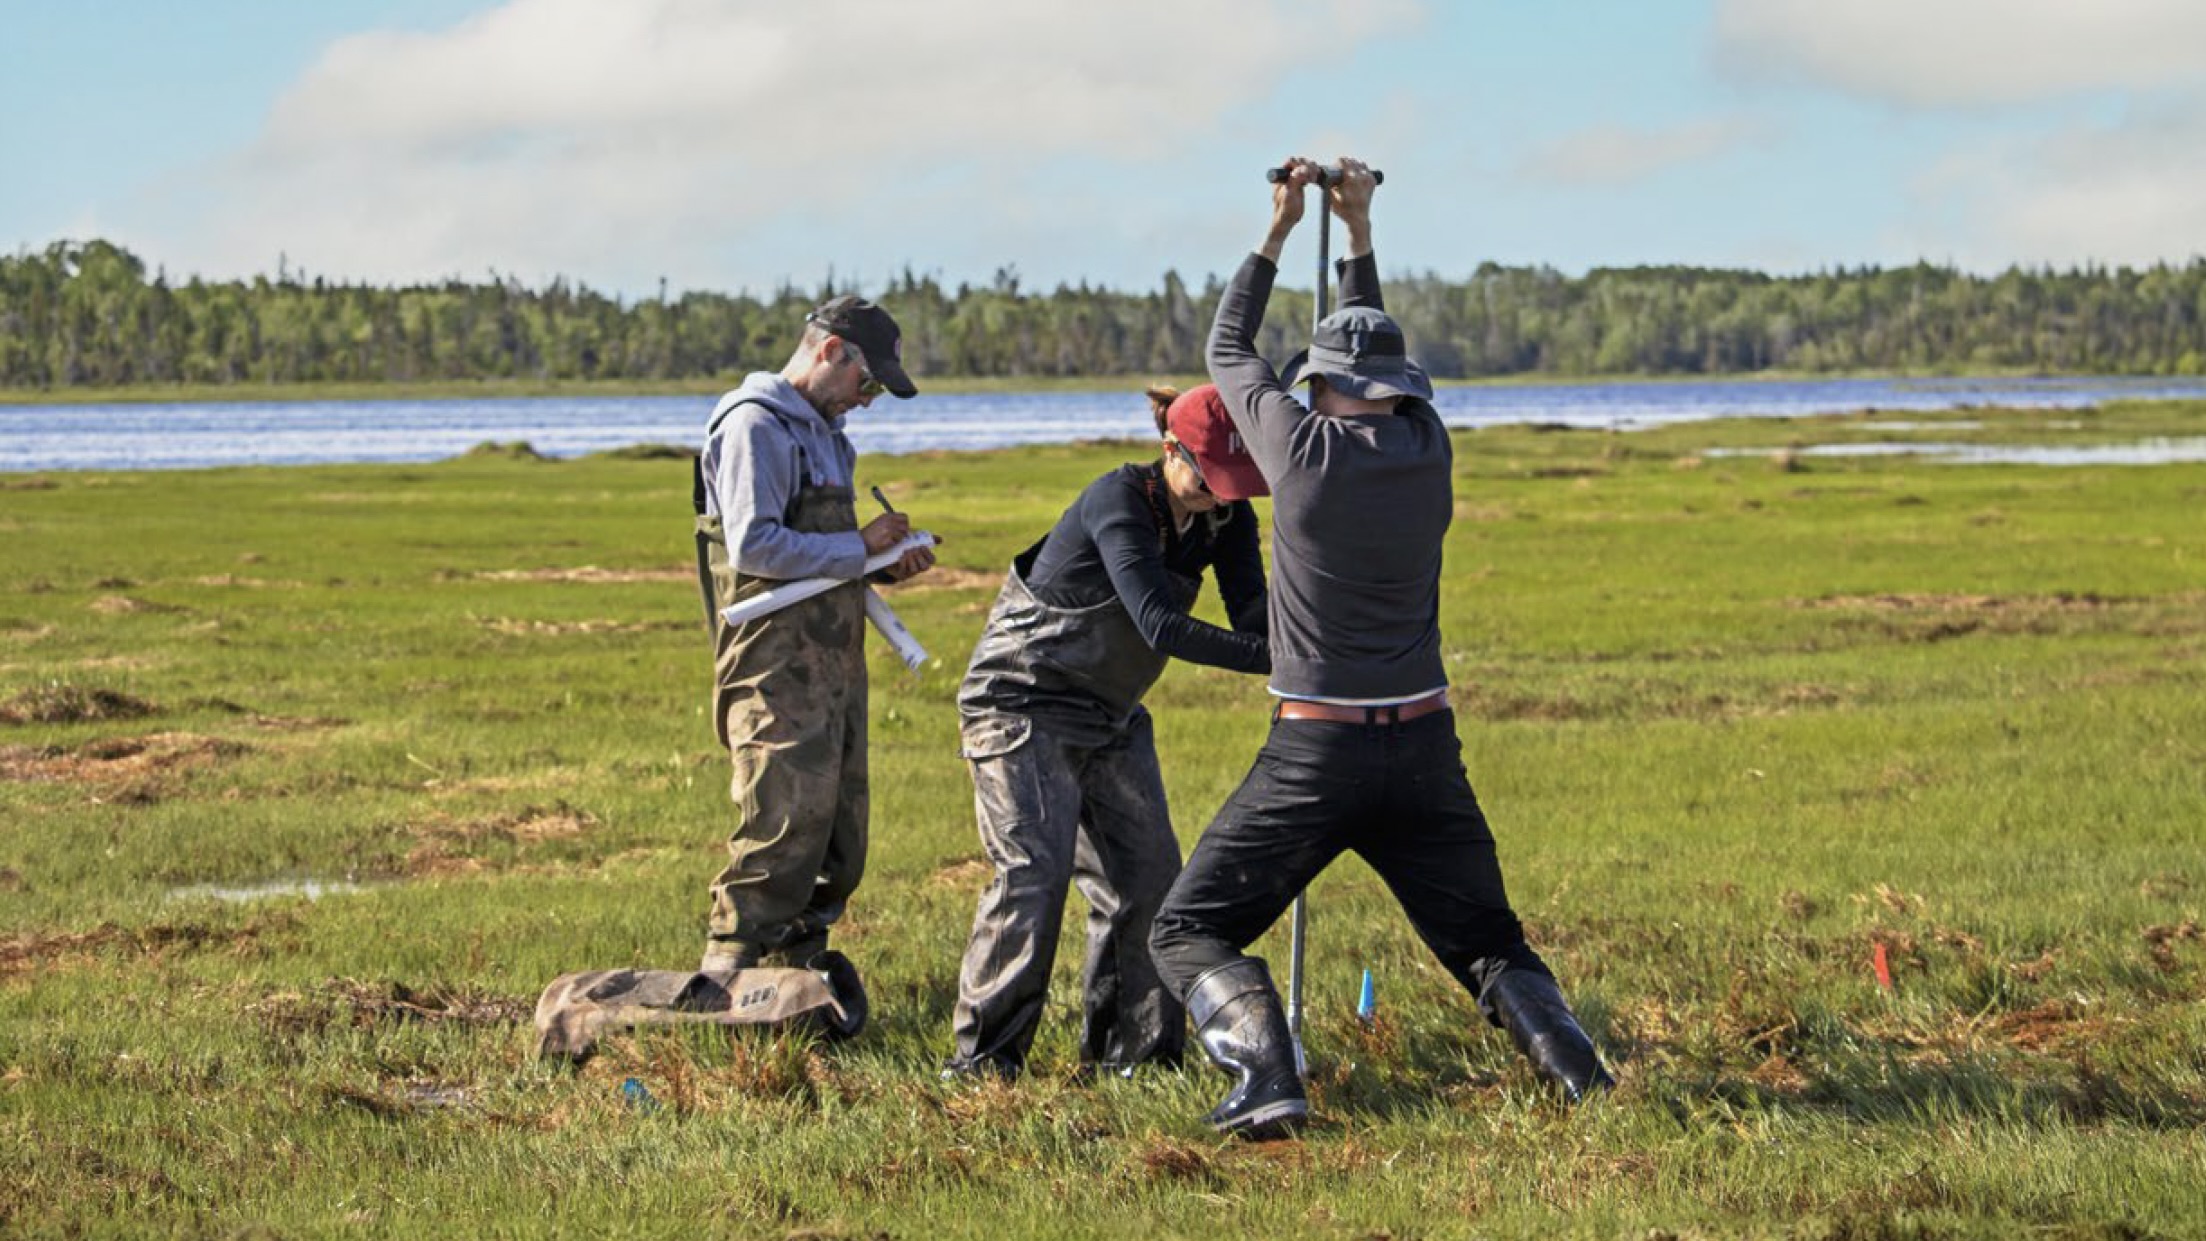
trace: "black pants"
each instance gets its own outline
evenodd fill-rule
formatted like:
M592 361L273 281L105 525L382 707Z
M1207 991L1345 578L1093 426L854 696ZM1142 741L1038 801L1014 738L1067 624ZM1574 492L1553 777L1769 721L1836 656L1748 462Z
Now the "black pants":
M1421 938L1455 978L1483 1003L1486 986L1506 968L1549 972L1528 944L1507 899L1491 833L1466 776L1451 712L1441 711L1403 723L1358 724L1276 720L1251 770L1202 835L1155 919L1150 942L1160 974L1182 999L1202 973L1234 960L1279 918L1299 892L1344 850L1360 855L1386 883Z

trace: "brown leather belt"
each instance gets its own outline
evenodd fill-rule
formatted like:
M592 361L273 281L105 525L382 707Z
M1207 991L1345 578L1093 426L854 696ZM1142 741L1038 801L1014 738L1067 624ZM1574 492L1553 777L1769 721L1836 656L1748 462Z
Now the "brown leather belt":
M1446 691L1442 690L1404 703L1379 706L1358 706L1288 699L1277 700L1274 707L1273 720L1309 720L1369 725L1404 722L1450 708Z

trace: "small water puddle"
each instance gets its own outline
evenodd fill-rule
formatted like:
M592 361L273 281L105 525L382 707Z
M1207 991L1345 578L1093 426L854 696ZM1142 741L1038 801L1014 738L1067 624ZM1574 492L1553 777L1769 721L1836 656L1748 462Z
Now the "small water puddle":
M355 894L366 890L366 885L347 880L330 880L310 878L285 878L246 884L200 884L172 889L166 896L171 901L211 900L223 903L247 903L261 900L295 898L317 901L325 897Z
M1947 442L1870 442L1814 445L1795 449L1712 449L1705 456L1774 456L1787 452L1804 457L1885 456L1914 455L1942 464L2015 464L2057 466L2083 466L2104 465L2131 466L2206 462L2206 437L2155 438L2131 443L2075 446L1978 444Z

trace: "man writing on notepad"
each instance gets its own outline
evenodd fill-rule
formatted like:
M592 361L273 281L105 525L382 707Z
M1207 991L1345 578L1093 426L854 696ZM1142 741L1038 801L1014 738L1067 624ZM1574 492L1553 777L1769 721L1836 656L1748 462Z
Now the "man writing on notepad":
M917 390L900 363L900 330L888 312L861 298L843 295L809 312L798 346L781 372L755 372L719 399L708 425L695 485L699 570L715 639L713 720L732 763L731 795L737 809L728 865L712 883L708 938L700 968L709 974L771 964L856 974L826 940L862 875L867 849L866 671L863 570L868 556L892 549L911 532L907 516L890 511L859 527L854 482L855 450L844 432L844 416L886 392L909 399ZM785 581L817 577L840 578L845 584L762 617L729 626L720 611ZM900 581L932 566L933 551L914 547L881 576Z

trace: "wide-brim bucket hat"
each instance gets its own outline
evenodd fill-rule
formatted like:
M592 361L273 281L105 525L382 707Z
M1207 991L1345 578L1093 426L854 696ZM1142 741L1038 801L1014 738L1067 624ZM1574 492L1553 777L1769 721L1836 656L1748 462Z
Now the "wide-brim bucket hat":
M1434 396L1431 380L1422 367L1407 355L1405 335L1390 315L1371 307L1348 307L1330 314L1315 327L1311 346L1290 359L1282 380L1289 388L1314 376L1323 376L1331 387L1357 400L1408 397L1429 400Z

